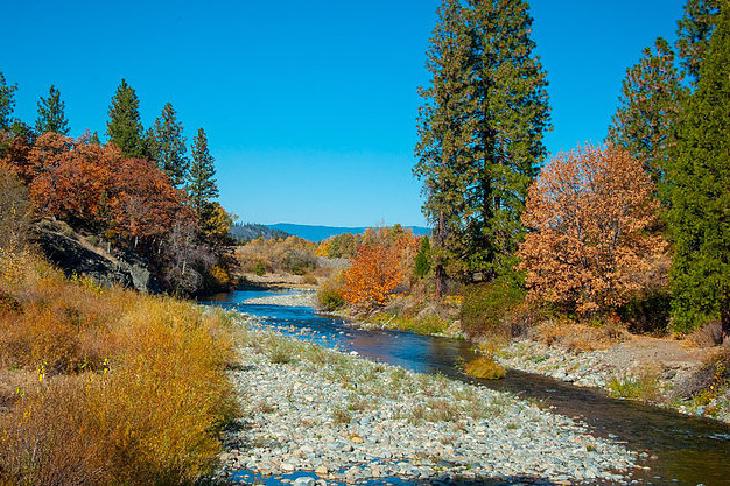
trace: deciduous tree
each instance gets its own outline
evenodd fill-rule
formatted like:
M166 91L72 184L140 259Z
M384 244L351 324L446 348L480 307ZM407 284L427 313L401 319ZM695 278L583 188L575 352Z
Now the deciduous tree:
M610 146L605 149L588 147L555 157L543 170L539 179L530 187L526 210L521 220L530 229L519 251L520 268L526 271L526 286L532 299L559 304L581 314L609 311L626 302L634 292L640 290L640 278L664 253L666 245L661 235L646 232L654 223L659 202L654 198L654 185L640 162L624 149Z

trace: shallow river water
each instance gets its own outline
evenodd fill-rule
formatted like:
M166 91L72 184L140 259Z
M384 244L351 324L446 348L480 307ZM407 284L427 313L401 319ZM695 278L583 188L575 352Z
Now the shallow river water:
M341 319L317 315L312 308L244 303L251 298L293 291L238 290L215 298L209 304L238 310L259 318L262 324L294 337L344 351L356 351L360 356L424 373L440 373L452 378L471 382L528 399L538 400L553 412L571 417L585 424L593 434L611 438L624 443L632 450L646 452L649 456L643 465L651 468L633 475L645 484L730 485L730 426L704 418L686 416L670 411L632 402L612 399L600 390L576 387L544 376L509 369L505 379L496 381L481 381L468 378L460 370L460 364L474 357L471 346L463 340L440 338L393 331L363 331L351 327Z

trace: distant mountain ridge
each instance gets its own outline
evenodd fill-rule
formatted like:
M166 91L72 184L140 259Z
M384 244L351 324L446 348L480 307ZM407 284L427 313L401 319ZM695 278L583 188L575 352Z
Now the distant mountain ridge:
M281 239L292 235L288 233L265 225L248 223L240 223L232 226L230 234L239 241L248 241L259 238L270 239Z
M352 233L357 234L362 233L370 227L344 227L311 225L306 225L283 223L276 223L278 224L264 225L269 228L297 236L306 240L317 242L324 240L332 236L347 233ZM431 232L430 228L418 226L404 226L404 228L412 230L417 235L427 235Z

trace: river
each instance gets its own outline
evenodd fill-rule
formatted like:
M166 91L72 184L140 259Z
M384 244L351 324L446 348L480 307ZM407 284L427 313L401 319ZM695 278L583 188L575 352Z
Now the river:
M730 485L730 426L701 417L689 417L667 410L610 398L601 390L577 387L543 376L509 369L504 380L486 381L469 379L460 370L460 365L474 356L471 346L463 340L441 338L394 331L357 330L341 319L318 315L312 308L245 303L251 298L295 291L251 290L239 290L217 297L206 303L240 311L259 318L263 324L290 336L344 351L354 351L364 357L424 373L440 373L454 379L467 381L528 399L537 400L553 412L574 418L586 424L593 434L611 438L624 443L632 450L646 452L648 457L643 464L651 469L633 475L647 484L664 485Z

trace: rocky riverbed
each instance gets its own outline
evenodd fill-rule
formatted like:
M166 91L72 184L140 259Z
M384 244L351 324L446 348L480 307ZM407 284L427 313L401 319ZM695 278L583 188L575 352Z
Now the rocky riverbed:
M506 394L433 375L422 375L306 343L261 329L254 320L249 320L240 347L241 365L229 373L241 399L242 415L226 433L219 477L238 480L258 474L282 477L304 471L311 473L309 478L298 478L299 483L319 481L356 482L371 478L397 478L420 481L502 479L520 478L528 482L595 482L599 479L625 483L638 456L614 441L591 436L583 425Z
M254 304L277 305L299 307L316 307L316 293L309 291L302 291L289 294L272 295L252 298L245 301L246 304Z

